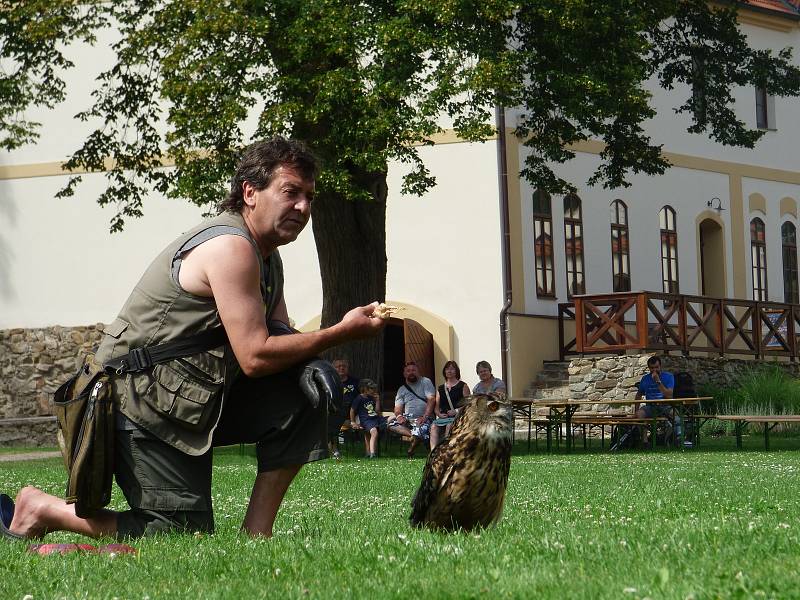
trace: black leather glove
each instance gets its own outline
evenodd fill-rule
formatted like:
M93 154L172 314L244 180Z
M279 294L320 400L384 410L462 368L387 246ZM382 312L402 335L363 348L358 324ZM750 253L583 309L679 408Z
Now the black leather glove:
M321 359L313 359L301 367L299 383L301 389L315 409L323 402L327 402L328 414L337 414L343 405L343 387L338 373L330 363Z

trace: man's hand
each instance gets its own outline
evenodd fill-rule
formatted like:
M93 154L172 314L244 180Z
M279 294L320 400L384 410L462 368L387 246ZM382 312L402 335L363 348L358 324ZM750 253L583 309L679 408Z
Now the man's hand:
M425 423L426 419L426 418L424 415L419 417L416 420L416 424L417 426L421 426Z
M378 318L371 318L378 304L376 301L368 305L355 308L346 313L338 325L346 330L349 338L356 339L371 337L378 334L385 326L388 321Z

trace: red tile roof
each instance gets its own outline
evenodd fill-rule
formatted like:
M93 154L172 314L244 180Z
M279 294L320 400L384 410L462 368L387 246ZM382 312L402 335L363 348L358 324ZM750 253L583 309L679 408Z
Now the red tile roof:
M747 0L749 5L755 8L791 15L800 16L800 0Z

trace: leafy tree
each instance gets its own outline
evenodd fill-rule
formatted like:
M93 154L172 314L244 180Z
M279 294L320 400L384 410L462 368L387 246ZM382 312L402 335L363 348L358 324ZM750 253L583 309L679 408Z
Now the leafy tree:
M468 39L456 27L464 12L472 21L466 22L495 52L504 48L503 28L481 30L479 17L494 4L472 9L452 2L452 10L438 10L423 2L325 0L254 2L249 0L158 2L114 2L106 8L122 35L113 48L119 61L101 76L94 106L78 116L85 120L101 119L105 126L93 132L66 167L105 170L108 156L114 158L107 189L98 200L102 204L114 203L119 209L111 230L122 229L125 218L142 214L142 199L150 188L212 208L221 198L240 149L248 140L283 134L308 140L324 164L313 212L313 227L320 260L324 300L322 310L323 326L338 320L351 306L385 298L385 221L387 162L396 160L410 165L403 191L420 194L434 184L415 147L440 130L437 121L443 107L454 116L463 135L477 139L490 135L491 93L473 82L476 60L465 61ZM382 372L380 339L336 350L350 358L361 374L377 376ZM174 160L175 170L161 169L165 153ZM77 175L61 193L69 196L80 179ZM464 101L472 87L480 92ZM487 14L487 24L498 20Z
M776 95L798 95L800 76L787 50L774 54L751 49L736 25L736 1L722 7L699 0L363 0L142 0L123 0L101 6L122 34L113 48L119 60L101 76L93 106L79 117L102 120L103 127L93 132L66 166L105 171L107 156L113 159L108 188L98 201L120 207L111 230L121 229L127 217L140 215L142 199L151 188L210 207L219 202L240 148L253 139L282 133L308 140L324 163L313 213L313 228L320 259L323 289L322 324L335 322L349 307L385 297L385 235L386 173L390 160L408 164L402 191L421 195L435 183L416 150L438 132L441 115L451 117L460 136L471 141L491 135L493 105L520 107L516 133L530 150L521 175L550 193L574 189L574 184L555 175L551 166L574 158L569 144L594 137L606 142L600 165L588 183L624 187L629 172L662 173L667 166L657 145L644 132L643 123L654 115L648 83L668 88L688 83L689 97L675 110L692 115L691 132L707 135L722 143L751 147L762 133L750 130L731 112L733 88L756 83ZM382 372L380 342L374 341L341 350L366 375ZM76 176L61 193L69 196L80 179ZM164 155L174 160L175 169L162 169Z
M27 0L0 3L0 148L11 150L38 139L40 123L25 119L24 112L32 107L52 108L65 99L65 83L62 77L63 71L74 64L63 54L64 44L75 40L94 41L93 31L100 24L97 6L79 5L72 0Z

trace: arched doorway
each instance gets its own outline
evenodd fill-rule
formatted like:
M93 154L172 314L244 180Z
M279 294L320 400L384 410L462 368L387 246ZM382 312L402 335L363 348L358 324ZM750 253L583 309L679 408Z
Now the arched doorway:
M412 359L418 364L420 373L436 383L444 363L451 359L459 360L455 350L454 333L451 324L441 317L429 311L403 301L387 298L386 303L402 308L398 314L406 318L391 317L384 331L384 360L379 384L382 390L382 410L392 410L397 389L404 383L403 376L404 363ZM317 315L298 328L302 331L314 331L320 327L320 316ZM352 369L356 376L363 376L355 365Z
M403 369L406 362L413 361L417 363L420 375L427 377L436 384L434 360L434 346L432 333L415 320L408 318L391 318L384 332L383 404L387 407L392 407L397 390L404 384Z
M712 218L706 218L699 223L700 271L700 295L723 298L727 296L725 277L725 253L724 232L722 226Z

